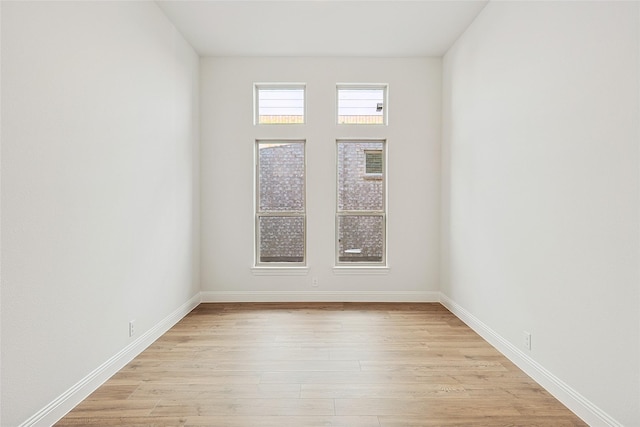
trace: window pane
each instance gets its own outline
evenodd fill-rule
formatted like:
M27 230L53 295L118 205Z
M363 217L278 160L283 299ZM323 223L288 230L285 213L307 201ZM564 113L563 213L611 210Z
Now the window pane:
M275 142L259 142L258 146L259 166L258 174L259 186L259 212L280 211L304 211L304 143L298 142L279 143Z
M382 166L383 158L382 154L383 142L338 142L338 162L337 166L338 184L338 211L353 210L367 210L382 211L384 207L384 180L382 174ZM367 152L380 152L379 160L380 164L380 174L373 179L367 174Z
M384 251L384 223L382 215L371 216L359 215L338 215L338 228L339 262L382 262Z
M304 110L305 105L304 98L305 92L304 87L299 87L265 88L257 87L258 117L257 123L262 124L289 124L304 123Z
M384 111L386 107L384 104L384 99L385 87L378 88L338 88L338 124L384 124Z
M304 216L297 217L285 216L281 217L273 216L263 216L259 218L259 233L260 237L259 248L259 260L261 263L270 262L304 262Z

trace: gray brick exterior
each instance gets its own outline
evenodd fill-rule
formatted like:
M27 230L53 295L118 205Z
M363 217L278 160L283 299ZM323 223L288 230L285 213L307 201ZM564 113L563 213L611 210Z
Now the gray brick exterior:
M304 188L305 184L304 167L304 143L292 143L288 144L261 147L259 151L259 162L260 166L259 173L260 190L259 209L262 212L287 211L304 211Z
M338 142L338 212L347 211L384 211L384 182L381 174L366 174L366 152L383 150L383 142ZM384 244L383 238L384 228L383 216L339 215L338 223L339 261L344 262L379 262L383 260Z
M304 262L304 245L305 227L303 214L305 206L304 143L296 142L287 144L261 144L259 151L259 213L299 212L301 216L260 216L258 223L260 237L259 248L260 262Z
M264 144L259 150L259 213L298 212L304 211L304 143L299 143L272 145ZM381 174L366 174L366 151L383 150L383 142L338 142L338 211L384 211L384 181ZM384 244L384 217L380 215L339 215L338 226L339 252L339 260L343 262L357 262L361 261L378 262L383 260ZM260 235L260 262L302 262L304 258L304 220L302 216L285 217L261 216L258 224Z

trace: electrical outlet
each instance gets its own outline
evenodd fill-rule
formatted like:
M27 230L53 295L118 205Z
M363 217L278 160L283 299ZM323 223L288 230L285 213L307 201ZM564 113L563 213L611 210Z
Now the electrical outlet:
M134 336L135 332L135 319L130 321L129 322L129 337L130 337Z
M312 286L314 287L318 287L319 285L319 281L318 277L313 277L312 280Z
M523 334L524 342L524 346L527 350L531 350L531 333L524 331Z

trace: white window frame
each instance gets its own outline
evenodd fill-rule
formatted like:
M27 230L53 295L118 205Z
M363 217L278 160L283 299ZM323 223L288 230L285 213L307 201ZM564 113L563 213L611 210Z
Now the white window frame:
M389 106L389 85L386 83L336 83L335 102L335 120L337 125L342 126L388 126ZM339 95L341 90L383 90L383 106L382 123L369 124L365 123L360 124L356 123L340 123L339 118L340 120L340 99Z
M350 271L352 272L363 271L372 272L376 269L385 270L388 268L387 259L388 246L387 241L387 208L388 204L387 195L388 184L387 169L388 146L386 138L341 138L336 140L335 150L336 154L335 171L336 188L335 209L335 261L334 272L344 272ZM382 150L383 172L375 178L383 180L382 192L383 209L379 210L339 210L339 190L338 167L338 145L341 143L359 143L382 143ZM382 237L383 243L382 256L382 260L378 262L366 262L340 261L339 220L339 218L348 216L381 216L383 224L382 227ZM362 176L367 180L367 173Z
M284 126L293 126L306 124L307 116L307 104L306 83L275 83L254 83L253 97L254 103L254 125L261 126L275 126L279 125ZM303 90L303 109L302 122L298 123L260 123L260 95L259 97L260 90Z
M268 275L273 273L278 274L278 272L286 270L293 273L297 270L303 274L306 274L307 268L307 217L306 213L307 205L306 199L307 185L307 165L306 140L302 139L266 139L256 139L254 143L254 250L254 274ZM260 211L260 187L259 176L260 164L259 159L260 155L259 150L260 144L271 143L275 144L284 143L302 143L304 152L303 201L303 209L300 211ZM299 217L303 219L303 262L260 262L260 229L259 222L261 217Z

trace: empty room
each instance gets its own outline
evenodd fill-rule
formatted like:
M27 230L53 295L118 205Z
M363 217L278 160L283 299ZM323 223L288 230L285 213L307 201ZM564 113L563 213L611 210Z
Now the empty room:
M365 427L471 426L640 426L640 1L244 1L123 1L1 1L0 302L0 426L5 427L91 425Z

